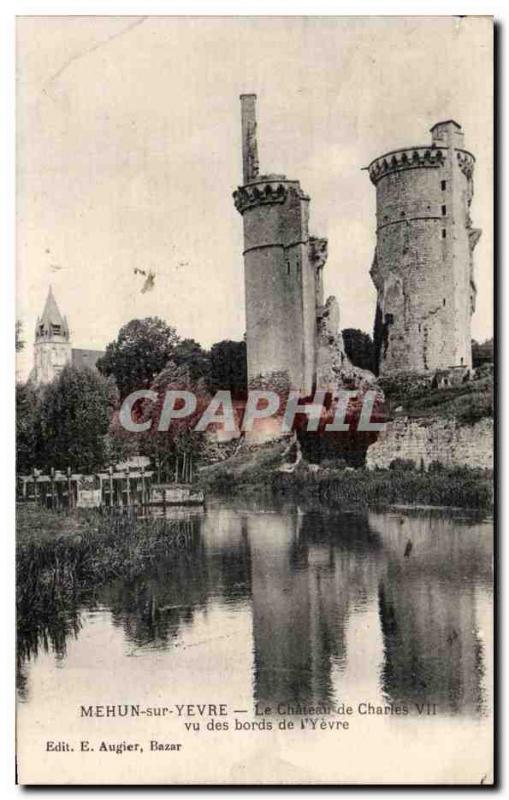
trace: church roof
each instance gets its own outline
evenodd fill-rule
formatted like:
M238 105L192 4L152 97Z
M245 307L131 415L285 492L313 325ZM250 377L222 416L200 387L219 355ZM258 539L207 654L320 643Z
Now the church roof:
M36 333L36 338L52 336L63 336L69 339L69 331L66 319L62 315L59 309L53 294L52 288L50 285L42 316L37 320Z

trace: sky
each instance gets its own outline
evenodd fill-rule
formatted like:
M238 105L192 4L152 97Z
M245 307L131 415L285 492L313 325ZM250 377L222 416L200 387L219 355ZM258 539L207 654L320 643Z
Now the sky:
M369 275L375 244L375 190L363 168L375 157L396 148L429 143L432 124L452 117L464 127L466 148L477 156L471 219L484 231L475 252L478 305L472 321L472 336L481 341L493 335L492 39L490 18L416 17L39 17L17 18L17 318L22 321L26 345L19 358L19 375L25 378L32 366L34 328L51 284L60 309L68 318L74 347L103 349L132 317L159 316L206 347L224 338L240 339L245 331L241 217L233 206L232 193L241 181L240 93L257 93L259 171L281 173L298 180L311 199L310 233L328 238L328 261L324 271L325 294L336 294L340 308L340 327L356 327L372 333L376 295ZM156 273L154 289L142 294L143 276L133 273L136 268Z

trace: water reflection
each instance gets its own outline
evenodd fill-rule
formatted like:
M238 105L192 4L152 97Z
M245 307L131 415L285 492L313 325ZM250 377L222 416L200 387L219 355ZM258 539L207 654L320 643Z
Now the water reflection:
M369 616L376 624L362 632L369 647L364 668L378 688L379 701L406 704L421 702L437 703L441 712L480 714L489 702L486 676L490 675L491 577L491 524L434 514L346 514L282 507L231 507L216 505L186 521L193 527L192 545L150 567L145 574L132 580L118 578L101 588L92 599L78 596L82 613L93 603L110 610L110 621L133 647L160 652L177 650L185 631L192 630L200 613L200 626L210 624L210 638L199 643L206 661L220 632L217 621L235 613L250 621L250 636L231 642L231 658L240 647L244 653L252 651L252 700L272 706L282 703L314 705L355 694L359 678L352 666L364 655L352 649L353 635ZM76 605L51 620L51 635L46 633L45 647L53 648L65 670L65 638L80 635L80 615ZM28 672L38 669L37 650L32 641L40 636L40 619L36 633L23 626L19 636L20 658ZM221 674L209 675L210 685L221 685ZM20 691L27 679L21 670ZM130 660L125 657L126 681Z
M345 626L352 605L363 603L375 582L381 542L371 533L365 516L342 515L326 516L316 513L273 514L268 522L258 515L249 515L248 523L252 568L252 597L255 656L255 697L259 701L273 706L279 702L314 704L332 699L331 665L343 665L346 657Z
M383 688L389 698L397 702L430 702L454 712L479 713L486 704L483 680L485 669L478 593L489 588L491 580L491 538L489 525L462 525L452 519L421 518L371 514L369 521L373 528L379 531L384 541L385 567L379 582L379 609L385 649L385 661L382 673Z

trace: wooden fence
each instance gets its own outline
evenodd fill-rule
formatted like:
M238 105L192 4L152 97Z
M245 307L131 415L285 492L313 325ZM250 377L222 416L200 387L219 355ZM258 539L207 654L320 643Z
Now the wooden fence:
M110 467L108 471L89 475L74 473L70 468L65 472L52 469L49 474L42 474L36 469L31 475L18 475L18 498L23 501L35 501L48 508L57 510L67 508L138 506L149 505L152 499L152 480L154 472L143 468L117 471Z

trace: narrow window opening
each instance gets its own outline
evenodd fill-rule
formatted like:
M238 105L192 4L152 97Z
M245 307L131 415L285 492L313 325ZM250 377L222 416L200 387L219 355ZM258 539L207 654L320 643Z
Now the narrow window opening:
M443 305L445 308L446 304L446 300L447 299L443 298Z
M446 209L446 205L442 205L441 209L442 215L442 216L446 216L447 211Z
M288 259L287 261L287 274L290 275L291 269L290 261Z
M445 239L446 237L446 229L442 229L442 238Z
M444 191L446 190L446 180L442 180L441 183L441 190Z

